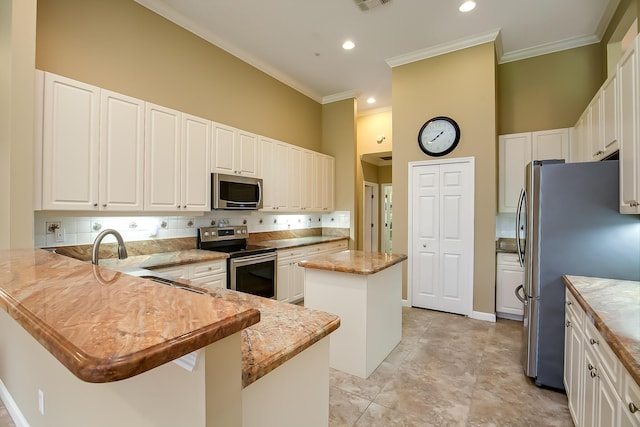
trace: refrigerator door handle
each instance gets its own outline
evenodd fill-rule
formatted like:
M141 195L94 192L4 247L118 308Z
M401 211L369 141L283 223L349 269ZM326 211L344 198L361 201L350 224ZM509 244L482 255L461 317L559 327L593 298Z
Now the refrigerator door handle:
M514 292L517 298L525 305L529 304L525 296L524 291L523 285L521 284L516 288ZM521 294L520 290L521 292L522 290L522 296Z
M524 267L524 254L522 250L520 235L521 221L521 210L524 202L525 196L525 189L523 188L520 193L517 206L516 215L516 246L518 258L521 267Z

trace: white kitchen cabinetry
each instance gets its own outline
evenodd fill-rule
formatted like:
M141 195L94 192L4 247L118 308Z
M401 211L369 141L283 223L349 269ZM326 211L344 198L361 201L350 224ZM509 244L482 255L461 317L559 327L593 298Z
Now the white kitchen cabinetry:
M157 105L146 103L145 137L145 201L144 206L145 210L172 211L179 211L181 207L180 187L181 145L181 112Z
M563 159L568 161L570 152L569 135L569 128L503 135L499 136L499 180L498 211L504 213L510 212L515 213L520 192L524 186L525 172L525 166L533 160Z
M293 303L298 302L304 298L304 268L297 265L301 261L319 255L342 251L348 249L348 242L345 240L338 241L287 249L277 251L277 293L276 297L278 301L290 302Z
M614 75L607 80L596 94L587 108L590 115L589 137L590 149L590 160L596 161L608 156L618 149L618 135L617 137L618 119L617 90L617 77Z
M301 210L313 210L315 198L315 193L316 183L319 179L316 172L314 154L311 150L303 150L302 155L301 178Z
M314 158L316 182L314 194L313 210L320 211L334 211L335 195L335 159L332 157L318 153L314 153Z
M260 142L262 146L261 148L263 179L263 206L262 211L287 210L288 188L288 171L287 167L288 157L288 144L262 137Z
M629 214L636 214L640 213L640 96L639 68L640 62L638 55L640 38L636 38L635 44L629 47L618 64L617 71L619 83L619 90L618 94L620 111L619 131L620 145L619 161L620 173L620 213Z
M181 209L189 211L209 211L211 194L210 189L211 184L209 159L210 155L211 121L186 114L182 114L181 165Z
M209 289L222 288L226 288L226 259L211 261L188 264L170 267L155 269L153 270L178 279L182 279L189 280L198 286Z
M287 205L288 209L296 211L302 208L301 202L302 182L302 149L295 146L289 146L288 153L288 201Z
M99 208L105 210L128 211L143 211L144 145L144 135L145 105L144 101L102 89L101 93L100 122L100 145L99 178L100 183L99 200Z
M42 144L42 208L46 210L93 210L98 208L99 174L99 148L100 92L99 88L49 73L45 73L44 82Z
M520 266L517 254L507 253L497 253L497 260L496 289L496 311L498 317L522 320L524 312L523 303L516 297L515 292L516 288L524 283L524 268Z
M640 393L637 386L590 319L578 305L572 294L566 289L565 325L565 364L564 381L569 403L569 407L574 423L578 426L611 426L615 425L640 426L640 410L634 410L640 402Z
M261 177L261 156L259 139L257 135L229 126L213 122L213 138L211 154L211 166L212 172L227 174L238 175L257 178Z
M591 148L590 135L590 119L589 110L586 110L579 119L575 126L574 139L571 145L571 162L583 162L591 160L590 150Z

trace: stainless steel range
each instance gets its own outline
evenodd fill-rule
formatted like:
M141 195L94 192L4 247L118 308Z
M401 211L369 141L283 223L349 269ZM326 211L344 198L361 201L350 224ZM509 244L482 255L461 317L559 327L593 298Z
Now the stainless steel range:
M276 295L276 249L247 244L248 231L246 226L225 226L223 227L205 227L198 229L197 238L197 248L201 249L228 253L230 257L227 261L227 288L263 297L275 299Z

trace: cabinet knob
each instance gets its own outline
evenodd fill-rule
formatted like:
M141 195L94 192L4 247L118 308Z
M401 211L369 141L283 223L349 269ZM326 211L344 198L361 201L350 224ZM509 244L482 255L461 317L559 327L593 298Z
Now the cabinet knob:
M428 246L425 244L423 244L422 247L425 248Z
M599 341L593 338L590 339L590 344L595 345L595 344L599 344Z
M568 306L571 306L572 304L571 300L570 302L569 300L567 303Z
M631 401L628 405L629 411L632 413L636 413L638 410L638 406L637 406L632 402Z
M565 327L570 327L571 325L571 321L567 320L565 325L567 326Z
M597 376L597 370L594 370L590 372L591 379L592 378L596 378Z
M94 203L93 206L96 207L98 206L98 203Z
M177 208L179 209L182 207L179 205L177 205Z
M106 207L107 207L107 204L105 203L101 206Z
M590 362L588 365L588 370L591 371L595 368L594 367Z

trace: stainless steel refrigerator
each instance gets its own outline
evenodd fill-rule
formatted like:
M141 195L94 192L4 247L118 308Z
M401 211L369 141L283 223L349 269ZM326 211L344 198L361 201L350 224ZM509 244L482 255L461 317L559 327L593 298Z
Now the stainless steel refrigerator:
M617 160L565 164L563 160L533 161L526 168L526 184L519 199L516 226L516 239L520 260L525 269L524 284L516 289L516 294L524 303L522 358L525 374L535 379L536 385L564 389L563 378L565 287L562 281L562 275L577 275L627 280L640 280L640 215L619 215L619 173Z

